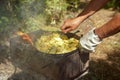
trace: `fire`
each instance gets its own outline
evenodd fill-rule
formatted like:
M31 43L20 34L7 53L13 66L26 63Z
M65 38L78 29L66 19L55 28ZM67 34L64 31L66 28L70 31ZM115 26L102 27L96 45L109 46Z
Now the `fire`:
M22 39L28 42L33 45L32 38L31 40L30 36L25 33L24 33L20 31L16 33L18 34L17 35L21 36Z

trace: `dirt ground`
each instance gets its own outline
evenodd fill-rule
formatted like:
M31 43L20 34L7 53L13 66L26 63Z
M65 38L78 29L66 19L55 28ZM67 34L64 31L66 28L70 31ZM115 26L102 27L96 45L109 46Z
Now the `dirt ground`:
M100 45L98 45L96 51L93 53L91 53L90 68L90 74L88 76L92 78L90 79L88 79L88 77L85 78L85 80L120 80L120 33L117 34L108 38L104 39ZM45 80L47 79L41 79L39 76L39 74L32 75L17 68L11 63L9 55L10 51L5 49L9 49L9 43L10 42L4 44L8 45L8 46L0 45L0 80ZM95 14L87 20L80 25L81 27L81 28L85 29L84 26L89 25L96 27L98 27L102 25L112 18L112 16L117 12L105 10L101 10ZM78 29L79 31L79 28ZM28 78L29 76L29 79Z

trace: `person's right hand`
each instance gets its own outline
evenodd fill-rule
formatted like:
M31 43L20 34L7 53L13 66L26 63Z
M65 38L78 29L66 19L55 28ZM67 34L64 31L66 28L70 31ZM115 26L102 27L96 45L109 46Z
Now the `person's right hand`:
M78 18L74 18L72 19L68 19L66 20L61 28L62 32L66 33L76 29L80 24L83 20Z

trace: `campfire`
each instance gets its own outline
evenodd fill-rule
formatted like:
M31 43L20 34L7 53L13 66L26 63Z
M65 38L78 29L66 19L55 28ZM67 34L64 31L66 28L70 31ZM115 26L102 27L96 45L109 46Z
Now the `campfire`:
M42 74L48 78L54 80L72 80L82 73L81 73L83 69L86 65L89 59L89 53L81 54L78 48L76 48L66 53L68 54L46 54L39 50L35 47L35 42L37 45L37 40L41 38L42 36L49 35L48 36L53 34L53 32L49 31L38 30L30 33L17 32L17 34L20 36L17 36L11 39L11 54L10 54L13 64L17 66L18 67L23 70L26 69L30 71L31 72L36 72ZM71 42L75 41L74 39L79 39L79 36L76 35L72 33L68 33L67 35L66 33L67 38L65 37L61 37L61 35L60 34L59 39L57 36L57 40L62 38L63 41L67 39L68 40L74 37L73 41ZM44 42L40 42L38 45L43 43ZM44 41L45 44L48 41ZM50 39L46 39L49 41L50 41ZM74 44L74 43L72 44L76 46L78 46ZM61 43L60 41L59 45ZM56 41L56 38L55 39Z

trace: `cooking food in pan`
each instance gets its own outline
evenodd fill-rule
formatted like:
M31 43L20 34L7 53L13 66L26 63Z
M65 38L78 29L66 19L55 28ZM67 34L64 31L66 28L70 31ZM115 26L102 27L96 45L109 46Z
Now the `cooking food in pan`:
M66 35L57 33L52 33L48 35L42 35L41 37L37 39L35 43L35 47L41 52L52 54L62 54L70 52L76 49L77 49L79 42L77 39L73 38L68 38Z

